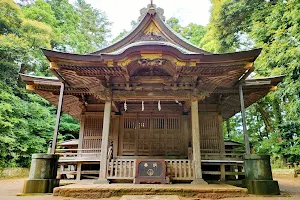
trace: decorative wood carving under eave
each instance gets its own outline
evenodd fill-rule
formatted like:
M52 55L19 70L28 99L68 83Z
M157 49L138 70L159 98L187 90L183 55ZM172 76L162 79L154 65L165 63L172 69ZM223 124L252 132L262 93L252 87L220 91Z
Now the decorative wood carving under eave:
M157 35L161 34L161 32L158 25L157 26L153 20L149 23L149 25L142 31L147 35L155 34Z

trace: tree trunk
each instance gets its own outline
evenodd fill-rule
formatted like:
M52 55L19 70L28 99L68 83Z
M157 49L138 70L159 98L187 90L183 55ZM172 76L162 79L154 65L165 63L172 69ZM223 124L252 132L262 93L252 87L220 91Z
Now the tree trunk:
M261 104L262 103L257 102L259 103L256 103L256 109L261 115L263 119L267 132L272 132L273 130L273 129L271 125L271 121L267 112L266 112Z

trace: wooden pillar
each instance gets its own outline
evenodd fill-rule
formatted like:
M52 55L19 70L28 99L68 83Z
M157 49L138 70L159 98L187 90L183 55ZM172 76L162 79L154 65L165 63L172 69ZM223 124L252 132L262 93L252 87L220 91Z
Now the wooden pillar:
M247 128L246 121L245 110L244 101L242 85L243 84L239 85L240 104L241 106L242 122L243 127L244 139L246 154L250 154L250 146L249 141Z
M113 157L117 157L118 155L119 137L119 132L120 128L119 130L120 122L120 115L116 115L113 122Z
M110 182L106 179L107 169L107 158L109 142L109 132L110 128L111 112L111 107L112 103L111 100L109 100L105 102L104 112L103 121L102 139L101 148L100 167L99 179L94 183L99 184L109 183Z
M192 141L193 153L194 173L194 178L195 178L192 184L207 184L202 178L201 159L200 139L199 122L199 116L198 101L196 100L192 100L191 102L191 106L192 124Z
M223 120L221 114L218 114L218 119L219 123L218 124L219 128L220 144L220 151L222 158L224 155L225 151L225 147L224 138L222 126Z
M80 126L79 139L78 149L83 149L83 143L84 135L85 121L86 117L83 113L81 116L80 122ZM83 151L78 151L78 153L80 153Z
M222 163L220 165L220 173L221 173L220 177L220 181L223 182L226 180L226 176L225 165L226 164Z
M61 114L63 102L63 96L65 85L64 83L61 83L61 85L59 99L57 110L56 121L54 132L52 143L51 154L55 154L55 152L57 141L58 134L60 121Z
M81 180L81 169L82 165L79 161L77 164L77 171L76 176L76 180L79 181Z
M183 146L184 150L184 154L187 158L189 155L189 135L190 137L189 132L189 128L188 124L189 120L188 117L189 117L187 113L184 113L182 116L182 134L184 134L184 141L183 139L184 144Z
M83 114L81 115L80 124L79 141L78 145L78 149L83 149L84 130L85 124L85 115ZM76 166L77 166L76 180L79 181L81 180L81 172L82 170L81 169L82 165L79 161ZM82 150L77 151L78 154L77 157L81 157L82 155Z

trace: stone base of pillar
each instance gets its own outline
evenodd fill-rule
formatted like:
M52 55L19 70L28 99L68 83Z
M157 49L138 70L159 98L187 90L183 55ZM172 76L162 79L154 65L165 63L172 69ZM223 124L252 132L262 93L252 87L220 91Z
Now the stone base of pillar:
M103 178L101 178L97 179L94 183L95 184L109 184L110 183L107 179Z
M280 195L280 190L278 184L278 182L273 180L272 172L271 167L270 161L270 157L271 156L267 155L246 154L244 163L246 180L244 181L246 184L248 189L248 193L250 194L263 195Z
M35 180L25 180L23 190L23 194L34 193L52 193L54 188L59 186L59 183L60 181L56 179L37 179Z
M57 174L57 170L59 155L49 154L33 154L32 156L32 160L30 169L29 180L25 180L24 186L23 189L23 193L52 193L54 188L59 186L59 180L56 179Z
M199 184L206 185L209 184L205 181L204 180L204 179L196 179L192 181L191 184Z

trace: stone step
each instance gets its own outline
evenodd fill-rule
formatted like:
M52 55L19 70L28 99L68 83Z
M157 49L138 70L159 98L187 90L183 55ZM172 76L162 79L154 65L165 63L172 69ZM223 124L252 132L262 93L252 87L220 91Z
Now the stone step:
M176 195L126 195L122 196L120 200L180 200L178 196Z
M186 184L92 184L84 182L85 183L79 183L55 188L53 194L55 196L71 197L75 198L88 199L107 198L112 197L121 197L129 195L135 195L148 197L160 195L168 195L182 197L194 198L217 199L224 198L243 197L247 196L248 189L222 184L210 184L206 185Z

